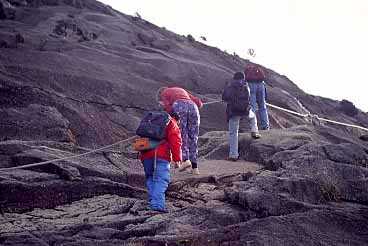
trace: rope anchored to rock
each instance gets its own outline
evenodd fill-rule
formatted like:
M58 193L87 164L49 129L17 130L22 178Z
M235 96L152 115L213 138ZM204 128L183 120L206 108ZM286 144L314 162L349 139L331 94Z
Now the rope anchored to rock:
M351 127L356 128L363 130L368 131L368 128L366 128L361 126L345 123L336 121L327 119L328 118L322 118L320 117L316 114L307 113L303 114L298 112L287 109L268 103L266 103L267 106L292 114L305 118L309 122L317 121L319 122L323 121L335 124ZM203 105L215 104L216 103L225 102L222 100L218 100L214 101L211 101L203 103ZM210 100L215 100L213 99L205 96L201 96L203 97Z
M35 163L24 165L14 167L6 168L1 168L0 171L7 171L11 170L28 168L33 167L44 165L51 163L56 162L73 159L79 157L84 156L104 150L109 148L132 140L138 137L136 136L132 136L132 137L125 139L109 145L96 149L80 154L72 156L56 159L51 160L37 163Z
M266 105L276 109L278 109L286 112L289 113L300 116L304 118L308 119L309 122L312 122L313 120L317 120L318 122L323 121L335 124L357 128L363 130L368 131L368 128L363 127L361 126L350 124L345 123L327 119L319 117L317 114L311 114L309 113L303 114L290 110L280 107L273 105L269 103L266 103Z
M300 116L305 118L306 117L310 114L303 114L290 110L284 108L268 103L266 103L266 105L276 109L278 109L286 112L289 113Z
M51 163L56 162L73 159L79 157L84 156L101 151L102 150L107 149L112 147L132 140L138 137L136 136L131 137L106 146L93 150L80 154L76 155L52 160L36 163L7 168L0 168L0 172L3 171L8 171L17 169L21 169L39 166ZM318 121L323 121L331 123L350 127L357 128L363 130L368 131L368 128L356 125L344 123L324 118L321 118L317 115L308 113L304 114L300 113L287 109L268 103L266 103L267 106L286 112L292 114L308 119L309 122L312 122L314 119ZM215 101L211 101L203 103L203 105L207 105L224 102L221 100L215 100ZM215 99L207 97L205 96L201 96L211 100Z

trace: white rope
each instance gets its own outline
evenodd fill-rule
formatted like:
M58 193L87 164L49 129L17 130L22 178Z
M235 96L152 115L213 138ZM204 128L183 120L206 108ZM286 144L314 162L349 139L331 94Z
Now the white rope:
M56 159L51 160L42 162L29 164L25 165L8 168L1 168L0 171L5 171L19 169L27 168L32 167L39 166L55 162L72 159L75 158L91 154L102 150L107 149L113 146L118 145L124 142L126 142L132 140L138 136L132 136L132 137L120 141L97 149L93 150L80 154L72 156Z
M360 129L363 130L368 131L368 128L356 125L344 123L332 120L327 119L325 118L321 118L317 115L313 115L309 113L304 114L300 113L290 110L284 108L268 103L266 103L267 106L284 111L288 113L290 113L305 118L309 117L310 118L314 118L320 121L323 121L335 124L344 125L342 126L347 126ZM214 101L208 102L203 103L203 105L207 105L216 103L223 102L222 100L218 100ZM212 98L210 98L205 96L201 96L210 99Z
M217 103L223 102L223 100L219 100L215 101L207 102L202 103L202 105L207 105Z
M313 115L308 113L309 114L303 114L290 110L283 108L267 103L266 104L266 105L271 107L274 108L287 112L293 114L306 118L306 117L315 118L320 121L323 121L336 124L347 126L360 129L363 130L368 131L368 128L363 127L361 126L350 124L340 122L332 120L327 119L325 118L321 118L317 115Z
M198 97L203 98L204 98L210 101L202 103L202 105L208 105L217 103L224 102L221 98L221 100L216 100L213 98L207 96L201 95ZM214 100L216 101L213 101Z
M306 117L310 115L308 114L302 114L294 111L279 107L280 106L276 106L272 104L266 103L266 105L271 107L274 108L287 112L293 114L303 117Z
M336 124L347 126L357 128L363 130L368 131L368 128L363 127L361 126L350 124L339 122L323 118L318 117L318 115L316 116L318 120L324 121Z
M107 149L113 146L132 140L138 136L132 136L132 137L120 141L100 148L76 155L47 161L19 166L8 168L0 168L0 172L3 171L7 171L12 170L32 167L39 166L55 162L72 159L75 158L91 154L102 150ZM325 118L321 118L317 115L306 114L302 114L294 111L283 108L269 103L266 103L267 106L274 108L293 114L306 118L307 117L315 118L319 120L341 125L357 128L363 130L368 131L368 128L351 124L344 123L327 119ZM207 105L216 103L223 102L222 100L216 100L218 101L207 102L203 103L203 105Z
M309 112L304 114L300 113L290 110L284 108L268 103L266 103L267 106L290 113L295 115L300 116L304 118L310 118L310 119L314 118L318 120L336 124L352 127L367 131L368 131L368 128L363 127L361 126L350 124L340 122L331 120L325 118L321 118L317 115L310 114ZM223 102L223 100L219 100L213 101L215 99L205 96L202 95L199 97L204 98L211 100L211 101L207 102L202 103L203 105L207 105L216 103Z

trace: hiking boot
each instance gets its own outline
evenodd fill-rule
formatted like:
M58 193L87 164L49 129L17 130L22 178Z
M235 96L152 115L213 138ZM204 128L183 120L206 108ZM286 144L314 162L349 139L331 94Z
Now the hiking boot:
M251 136L253 139L257 139L261 138L261 135L257 132L251 132Z
M198 168L193 168L191 173L194 175L200 175L200 173Z
M187 161L182 162L180 167L178 169L179 172L181 172L192 166L191 161L189 160L185 160Z
M239 159L234 157L233 157L229 157L225 160L235 162Z

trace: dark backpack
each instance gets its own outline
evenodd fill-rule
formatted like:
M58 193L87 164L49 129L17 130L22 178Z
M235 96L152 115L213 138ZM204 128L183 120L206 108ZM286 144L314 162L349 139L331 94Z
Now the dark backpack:
M243 86L237 84L233 84L230 89L232 93L231 94L232 96L230 101L229 102L230 111L233 115L237 115L239 116L244 115L248 115L249 111L249 97L250 97L249 93L248 86L243 85Z
M157 140L163 140L166 134L166 130L167 126L168 125L171 118L169 114L165 112L156 112L152 111L145 113L145 114L138 127L136 131L136 134L141 137L151 138Z
M134 149L142 152L157 148L164 140L166 136L166 129L169 123L171 118L169 114L165 112L147 112L142 119L135 133L140 137L135 140Z
M265 80L265 76L264 72L261 68L257 66L252 64L248 64L248 65L245 71L246 79L249 82L260 82Z

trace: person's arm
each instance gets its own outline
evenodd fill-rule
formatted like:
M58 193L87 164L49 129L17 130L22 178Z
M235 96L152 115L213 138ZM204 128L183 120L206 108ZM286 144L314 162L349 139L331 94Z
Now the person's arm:
M170 113L172 110L172 104L173 102L171 97L167 90L164 90L161 94L161 100L166 111Z
M224 90L222 96L222 100L226 102L229 102L231 100L232 96L232 91L230 86L227 86Z
M188 94L189 96L192 101L196 104L198 108L201 108L203 105L201 100L200 99L200 98L194 96L189 93Z
M174 119L171 119L167 127L167 132L168 144L172 154L172 157L173 161L178 162L182 161L182 140L180 130L177 124Z

